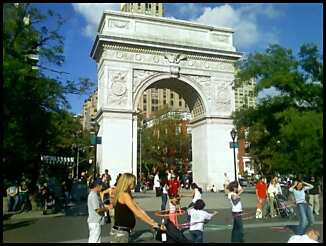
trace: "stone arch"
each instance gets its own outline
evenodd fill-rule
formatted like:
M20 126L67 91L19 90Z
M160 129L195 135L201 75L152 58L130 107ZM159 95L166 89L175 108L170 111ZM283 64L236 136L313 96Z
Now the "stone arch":
M201 90L191 78L189 78L185 75L181 75L177 78L167 73L157 73L144 79L137 88L134 95L133 102L133 109L136 113L140 99L146 89L153 88L168 88L173 90L184 98L190 110L193 120L198 119L205 117L209 115L209 109L208 104L206 98Z

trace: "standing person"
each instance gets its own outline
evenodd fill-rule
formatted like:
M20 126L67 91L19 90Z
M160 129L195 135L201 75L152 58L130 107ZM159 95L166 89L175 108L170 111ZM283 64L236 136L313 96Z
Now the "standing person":
M224 188L224 192L227 197L228 192L229 192L227 188L230 182L229 178L227 177L227 173L224 173L224 185L223 183Z
M166 209L166 205L168 200L168 182L167 177L163 177L161 181L162 192L162 196L161 211L165 210Z
M319 211L320 207L319 204L319 198L321 191L321 187L319 181L314 178L316 177L311 177L311 183L313 186L314 187L310 190L309 191L309 204L311 208L311 211L317 215L317 216L319 215Z
M294 233L298 235L303 235L306 228L310 225L314 223L314 219L311 210L310 206L307 204L305 195L305 191L310 190L315 187L311 184L304 182L301 180L296 180L293 186L288 190L293 193L297 207L297 214L299 218L299 225L293 226L294 225L287 226L294 229Z
M29 198L29 190L25 181L23 181L19 187L19 194L22 207L21 208L21 212L26 211L28 212L32 210L32 206L31 202Z
M136 182L136 178L133 174L129 173L124 173L119 179L115 192L113 203L114 209L114 224L111 230L110 243L128 243L129 241L130 232L132 231L135 226L136 222L135 217L137 217L154 228L160 228L160 225L148 216L146 212L142 209L138 205L133 198L131 192L135 188ZM161 230L166 230L165 226L161 226Z
M217 214L217 211L211 214L203 210L205 206L205 202L201 199L199 199L194 203L194 207L189 209L188 210L187 212L191 219L190 220L190 234L194 243L202 243L204 242L203 235L203 226L206 221L210 220L213 216Z
M161 188L159 175L159 171L157 170L154 177L154 186L156 194L156 197L159 197L161 194Z
M101 226L105 224L104 217L104 213L109 211L109 209L105 207L101 200L99 194L102 188L102 183L101 179L96 179L90 186L90 192L88 196L87 207L88 205L88 217L87 221L89 229L89 236L88 243L101 243Z
M240 200L240 195L243 191L243 190L239 185L237 181L234 181L229 184L228 188L229 192L228 194L228 198L230 201L232 206L233 226L231 238L231 242L238 242L243 243L244 241L243 225L242 220L242 204Z
M193 198L191 203L189 204L188 208L193 207L196 201L200 199L201 199L202 189L203 188L198 187L196 183L192 183L191 186L192 191L193 189L192 198Z
M105 169L105 173L104 173L106 177L106 184L107 188L110 188L111 177L108 171L108 169Z
M278 178L277 177L273 177L267 191L268 192L269 204L270 204L271 216L272 218L277 216L277 210L275 209L276 201L276 197L279 193L280 194L282 195L282 191L280 186L278 182Z
M257 207L256 214L256 218L265 218L266 214L266 209L267 207L265 203L266 203L267 195L267 188L266 179L262 177L261 176L256 185L256 190L257 204L256 209Z
M19 203L19 196L17 183L15 182L16 183L12 185L7 188L6 193L7 191L8 205L8 212L15 211L19 210L18 209Z
M168 181L168 185L169 187L168 192L169 198L174 197L178 195L180 191L180 184L179 179L178 181L175 174L173 174L172 173L170 181L169 179Z

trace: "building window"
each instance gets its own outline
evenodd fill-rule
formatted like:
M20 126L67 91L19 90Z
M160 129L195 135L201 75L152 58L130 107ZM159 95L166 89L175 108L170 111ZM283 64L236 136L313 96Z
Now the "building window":
M175 105L174 104L174 101L172 99L170 102L171 106Z
M147 109L146 103L144 106L143 104L143 110L146 111Z
M179 104L180 108L182 105L182 101L180 99Z
M142 9L141 8L141 3L138 3L138 10Z
M170 98L173 98L173 93L171 93L170 96Z
M156 4L156 13L159 13L159 4Z
M166 100L164 98L163 102L164 106L166 104Z

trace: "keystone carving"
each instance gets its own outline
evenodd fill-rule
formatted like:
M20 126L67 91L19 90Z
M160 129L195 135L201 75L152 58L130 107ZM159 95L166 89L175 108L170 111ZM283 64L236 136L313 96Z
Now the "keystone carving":
M164 56L164 58L168 60L169 63L178 64L179 64L181 60L186 60L187 58L187 56L183 54L178 53L178 54L165 53Z

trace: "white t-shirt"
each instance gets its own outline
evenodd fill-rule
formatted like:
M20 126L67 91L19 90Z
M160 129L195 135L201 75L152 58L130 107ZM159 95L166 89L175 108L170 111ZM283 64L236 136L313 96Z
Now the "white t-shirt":
M167 188L167 187L166 183L163 187L162 192L164 194L168 194L168 192L166 188Z
M270 184L267 191L270 196L274 196L274 192L276 194L282 194L282 191L280 186L278 182L275 186L271 183Z
M192 201L194 203L199 199L201 199L201 194L199 190L197 189L199 188L195 188L194 191L195 193L193 198Z
M156 174L154 178L154 188L159 188L160 186L160 180L158 174Z
M233 192L229 192L231 193L228 193L228 199L230 200L232 207L232 212L242 212L242 205L240 199L241 198L237 199L233 199L232 201L232 195L236 195L237 194Z
M318 243L318 241L316 241L308 237L309 236L305 234L303 235L295 235L291 236L289 240L288 239L288 243Z
M191 217L190 224L190 231L198 230L203 231L203 227L205 219L206 220L210 220L213 215L203 210L197 210L193 208L188 209L188 215L192 216ZM195 223L197 222L203 222L201 223Z

